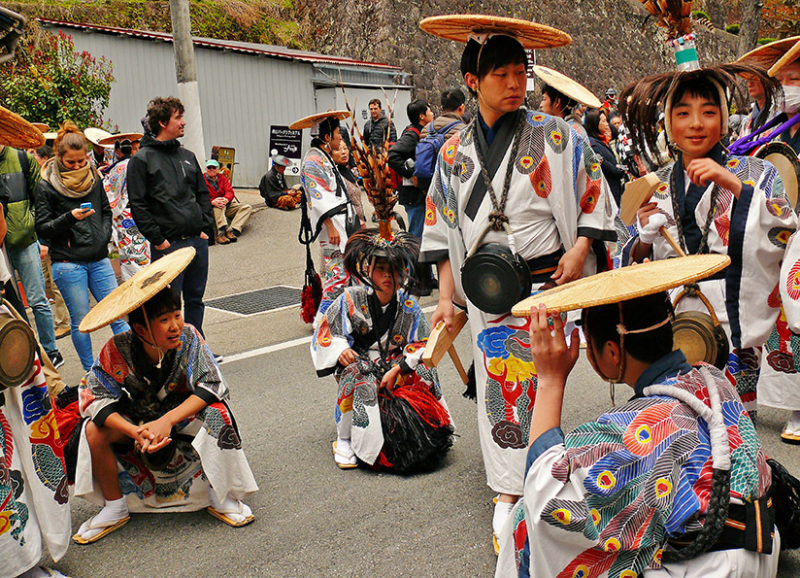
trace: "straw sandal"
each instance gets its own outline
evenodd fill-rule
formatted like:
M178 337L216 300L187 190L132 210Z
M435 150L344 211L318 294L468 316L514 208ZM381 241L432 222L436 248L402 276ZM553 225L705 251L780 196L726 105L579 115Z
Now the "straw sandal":
M73 541L82 545L93 543L98 541L107 535L127 524L130 519L130 515L124 518L116 521L110 521L105 524L94 526L95 517L91 518L84 523L85 527L81 526L84 532L102 528L103 530L95 536L87 539L82 536L79 528L79 532L72 536Z
M208 513L223 522L233 527L241 527L253 523L255 516L251 514L246 516L243 514L245 505L241 501L237 501L237 509L215 509L212 505L207 508ZM235 520L228 515L231 514L237 514L244 517L244 519L240 521Z
M335 440L332 444L332 448L335 461L337 465L340 469L352 469L358 467L357 459L355 455L352 451L349 454L337 448L337 443Z

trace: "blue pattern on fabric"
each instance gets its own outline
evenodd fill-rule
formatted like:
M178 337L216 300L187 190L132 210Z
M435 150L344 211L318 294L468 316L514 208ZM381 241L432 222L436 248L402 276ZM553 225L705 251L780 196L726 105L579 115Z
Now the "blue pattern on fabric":
M26 424L29 425L37 421L47 414L48 410L45 406L44 402L46 394L46 387L31 387L26 389L22 392L23 408L23 418ZM46 404L49 406L49 402Z

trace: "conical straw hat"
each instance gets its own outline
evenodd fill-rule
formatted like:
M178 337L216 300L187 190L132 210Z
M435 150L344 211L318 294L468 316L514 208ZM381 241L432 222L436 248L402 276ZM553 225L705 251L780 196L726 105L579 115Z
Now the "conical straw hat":
M794 47L800 42L800 35L795 37L778 40L758 47L740 57L736 62L743 62L757 64L767 69L769 69Z
M536 75L545 83L573 100L592 108L600 108L602 103L592 92L582 85L558 71L539 65L534 65L533 70Z
M81 332L88 333L103 327L124 316L138 308L167 286L188 266L195 256L195 250L191 247L186 247L168 254L143 268L109 294L86 315L81 322L79 328Z
M572 42L572 38L564 32L555 28L525 20L504 17L485 15L443 15L425 18L420 23L420 28L424 31L439 37L463 43L467 43L470 38L479 38L484 35L504 35L515 37L525 49L542 49L559 47L568 45Z
M19 149L39 148L45 144L45 138L41 131L32 124L16 114L5 108L0 106L0 145L3 145Z
M101 139L96 143L101 146L114 146L116 141L128 140L132 142L136 141L141 140L143 134L138 132L131 132L129 133L118 133Z
M794 37L795 42L793 46L769 69L768 74L773 77L784 67L792 63L796 60L800 59L800 37Z
M728 266L731 258L724 255L709 254L707 255L693 255L672 259L653 261L640 264L611 270L585 278L531 296L513 306L512 315L519 317L529 317L531 307L544 303L548 309L564 312L618 302L656 293L708 277Z
M351 112L344 110L338 111L329 111L308 116L300 119L292 123L289 128L293 130L306 129L310 128L327 118L334 118L342 120L351 116Z
M45 133L50 130L50 128L48 124L39 122L32 122L31 124L43 133Z
M107 138L112 136L111 133L99 128L93 127L85 128L83 132L87 140L91 143L100 146L108 146L106 145L101 145L99 141Z

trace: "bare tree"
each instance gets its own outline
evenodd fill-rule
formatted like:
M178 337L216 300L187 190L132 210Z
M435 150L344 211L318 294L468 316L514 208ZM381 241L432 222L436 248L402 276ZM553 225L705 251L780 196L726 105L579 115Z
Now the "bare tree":
M762 0L753 0L740 3L741 11L741 22L738 37L737 56L741 56L756 47L759 35L759 31L761 23L763 4Z

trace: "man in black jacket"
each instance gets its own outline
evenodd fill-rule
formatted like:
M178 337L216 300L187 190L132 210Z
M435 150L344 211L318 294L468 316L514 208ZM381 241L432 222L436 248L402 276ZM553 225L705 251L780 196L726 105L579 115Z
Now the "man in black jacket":
M184 108L180 100L174 97L152 99L148 106L147 117L150 131L142 138L140 151L131 158L128 168L128 189L133 218L141 232L151 244L153 261L179 248L191 246L197 251L194 260L170 285L183 296L185 319L202 334L204 308L203 299L208 273L208 240L213 231L213 216L207 186L195 155L183 147L177 139L183 136L186 122L183 118Z
M396 131L394 123L389 121L382 109L382 102L378 99L372 99L369 103L369 107L371 119L365 124L363 134L363 140L366 145L372 147L380 147L382 143L386 141L387 129L389 132L389 142L396 142L397 138Z
M408 232L421 239L424 225L425 213L425 202L427 191L418 188L414 172L414 165L411 161L415 159L416 146L419 141L422 128L433 120L433 114L427 102L423 100L416 100L407 105L407 112L410 123L404 130L401 136L388 152L388 161L390 166L402 180L402 184L398 188L399 203L405 208L409 221Z

